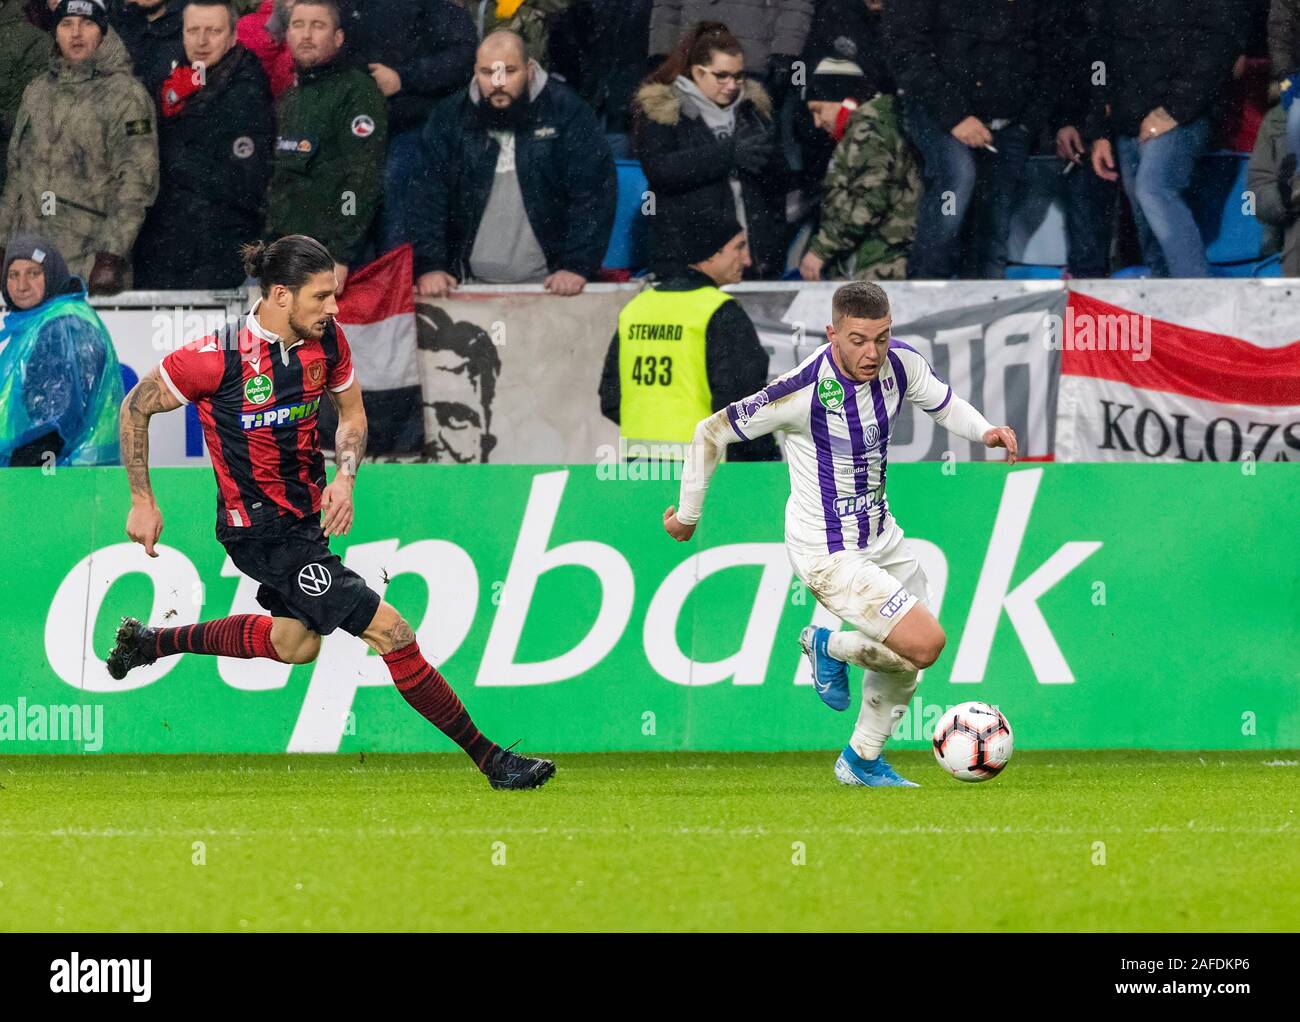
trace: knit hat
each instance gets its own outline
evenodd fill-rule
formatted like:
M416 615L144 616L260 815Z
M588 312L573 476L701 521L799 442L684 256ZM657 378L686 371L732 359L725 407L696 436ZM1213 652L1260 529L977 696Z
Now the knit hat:
M876 91L859 65L851 60L828 57L819 62L810 79L806 89L805 101L814 101L840 103L848 97L862 102L872 98Z
M674 247L674 254L687 266L705 261L721 250L743 230L735 214L734 208L729 205L723 209L707 209L680 227Z
M8 291L7 285L9 269L13 262L20 259L36 262L43 267L45 278L45 289L42 304L54 297L69 292L74 281L61 254L44 238L35 234L21 233L10 239L4 250L3 268L0 272L0 292L7 308L14 309L15 305Z
M54 12L54 23L55 27L64 18L72 16L80 16L93 21L100 29L102 33L106 33L108 26L108 17L106 8L102 0L61 0Z

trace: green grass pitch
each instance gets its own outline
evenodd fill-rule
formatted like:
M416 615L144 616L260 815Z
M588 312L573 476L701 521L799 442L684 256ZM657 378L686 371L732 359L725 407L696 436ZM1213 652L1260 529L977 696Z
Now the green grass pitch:
M562 755L557 778L539 792L495 792L457 755L28 757L0 757L0 929L13 930L824 930L1289 930L1300 920L1300 888L1292 882L1300 862L1300 768L1297 753L1192 753L1021 751L1001 778L973 786L948 779L926 751L892 753L894 765L924 786L916 790L849 790L832 780L834 753Z

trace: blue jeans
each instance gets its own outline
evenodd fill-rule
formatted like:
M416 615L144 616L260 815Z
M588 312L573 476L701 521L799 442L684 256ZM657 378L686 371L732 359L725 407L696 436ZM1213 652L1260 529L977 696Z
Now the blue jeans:
M902 103L904 131L922 158L923 193L918 206L916 232L909 257L907 274L910 279L949 279L959 274L966 279L1002 279L1005 270L1011 218L1024 173L1030 142L1028 129L1015 123L993 132L993 151L970 148L956 139L918 102L904 96Z
M1110 251L1116 203L1115 184L1098 177L1093 171L1086 155L1083 162L1068 174L1065 185L1065 213L1067 244L1067 268L1072 278L1105 278L1110 274Z
M1210 130L1208 119L1203 118L1178 127L1149 141L1141 142L1134 136L1122 136L1117 139L1117 160L1123 185L1133 210L1144 259L1156 277L1205 277L1209 275L1203 239L1183 195L1187 189L1196 163L1207 147Z
M394 135L390 138L385 174L383 202L379 217L378 234L379 255L411 240L407 224L407 195L421 156L421 129L416 128Z

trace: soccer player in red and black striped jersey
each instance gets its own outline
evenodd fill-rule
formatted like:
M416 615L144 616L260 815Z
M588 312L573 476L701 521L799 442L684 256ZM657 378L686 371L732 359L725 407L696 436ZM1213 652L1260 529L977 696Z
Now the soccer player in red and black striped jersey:
M124 619L107 662L110 674L119 680L133 668L165 656L190 653L308 663L320 653L321 637L339 628L362 639L382 657L405 701L463 748L496 789L539 787L556 772L552 761L520 756L482 736L445 678L423 658L409 623L329 550L328 537L347 534L353 521L353 485L366 445L366 417L346 338L337 323L335 262L326 248L312 238L292 234L273 243L245 246L245 267L261 284L262 297L241 321L170 353L130 391L121 409L122 458L132 492L126 534L153 556L163 525L148 473L148 432L151 415L196 404L217 480L217 536L240 571L260 583L256 598L268 615L240 615L174 628L150 628L133 618ZM326 394L338 411L337 474L327 485L316 412Z

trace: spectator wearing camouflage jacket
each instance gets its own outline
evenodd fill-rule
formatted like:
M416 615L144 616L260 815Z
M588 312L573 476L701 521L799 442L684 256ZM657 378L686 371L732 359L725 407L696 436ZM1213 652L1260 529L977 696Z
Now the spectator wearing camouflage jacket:
M829 58L820 62L808 86L808 107L816 125L838 140L825 180L820 223L800 264L800 275L807 280L819 280L825 274L834 279L904 280L906 275L908 251L915 233L917 204L922 189L918 161L902 133L897 101L892 95L874 94L875 86L852 61Z
M88 280L91 294L111 294L131 286L130 254L144 218L158 191L158 157L154 102L133 74L126 48L116 33L107 26L107 14L101 0L62 0L55 12L56 48L47 71L28 85L19 109L8 154L8 175L0 207L0 238L21 232L43 233L62 252L71 272Z

